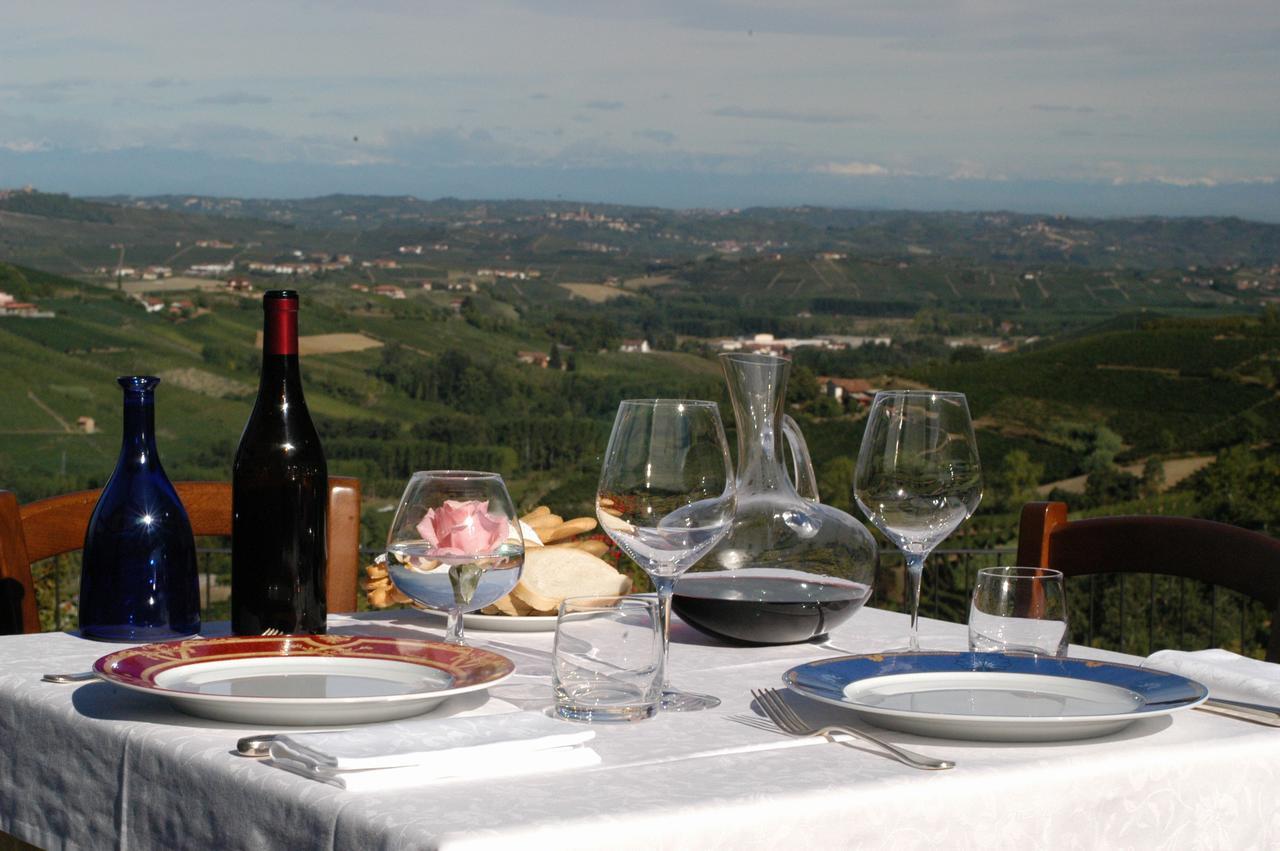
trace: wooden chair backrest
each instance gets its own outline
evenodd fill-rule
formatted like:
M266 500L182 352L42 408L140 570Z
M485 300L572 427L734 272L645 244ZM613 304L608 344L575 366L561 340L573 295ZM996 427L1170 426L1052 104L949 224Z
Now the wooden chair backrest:
M32 563L82 548L88 523L101 491L96 489L70 493L20 505L12 492L0 490L0 624L20 625L22 633L40 631L31 570ZM360 520L360 488L358 478L329 477L328 529L327 606L330 612L355 611L359 566ZM230 536L232 525L232 499L230 482L174 482L174 486L187 511L195 536Z
M1280 540L1263 534L1222 523L1194 518L1154 516L1117 516L1068 521L1065 502L1032 502L1023 506L1019 528L1017 565L1058 569L1067 577L1100 573L1141 573L1184 577L1228 588L1258 601L1272 611L1272 626L1267 655L1269 661L1280 661Z

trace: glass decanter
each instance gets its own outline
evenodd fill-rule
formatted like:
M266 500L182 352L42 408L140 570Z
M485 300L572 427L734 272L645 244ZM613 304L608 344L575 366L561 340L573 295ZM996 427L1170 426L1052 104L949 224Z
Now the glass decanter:
M854 517L819 501L808 452L798 427L783 411L790 360L776 355L729 353L721 356L736 420L738 447L736 478L737 509L728 535L677 583L672 606L684 621L707 634L748 644L783 644L811 640L850 618L870 597L878 560L877 544L865 526ZM796 472L794 483L788 474L783 453L784 441L788 443Z

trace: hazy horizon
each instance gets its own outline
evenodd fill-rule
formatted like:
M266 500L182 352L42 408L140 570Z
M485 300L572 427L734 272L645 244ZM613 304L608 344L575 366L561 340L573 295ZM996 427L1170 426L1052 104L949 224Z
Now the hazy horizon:
M1082 215L1226 215L1280 222L1280 22L1271 3L1239 0L1212 5L1146 0L1060 5L989 0L902 3L876 0L851 8L834 0L666 0L638 5L604 2L585 10L559 0L421 4L384 0L356 7L330 2L152 4L128 0L117 4L49 4L11 9L0 39L0 185L24 185L79 195L201 194L300 197L343 192L471 197L519 197L689 207L814 204L825 206L1014 211Z

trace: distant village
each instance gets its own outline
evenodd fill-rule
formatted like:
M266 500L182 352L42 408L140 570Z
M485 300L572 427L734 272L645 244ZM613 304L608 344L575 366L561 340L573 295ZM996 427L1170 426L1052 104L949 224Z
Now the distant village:
M32 319L52 318L56 315L52 312L41 310L36 304L17 300L12 294L0 290L0 317L10 317Z
M131 297L146 313L163 314L180 321L206 312L188 292L215 290L245 296L254 295L259 279L312 277L356 269L370 277L379 272L404 272L401 261L394 256L358 260L351 254L294 250L284 259L194 263L178 270L168 265L133 266L122 264L94 268L95 275L121 285L132 282ZM453 293L447 308L460 315L467 294L480 292L480 283L539 281L541 270L480 266L470 271L414 281L376 282L355 281L345 284L353 291L397 301L408 299L410 291ZM710 340L708 344L722 351L785 353L803 347L833 350L894 344L891 336L826 335L809 338L776 337L766 332L748 336ZM1037 338L1015 338L1013 323L1003 322L994 336L952 336L944 339L951 348L975 348L990 353L1007 353ZM575 222L617 230L633 227L626 220L584 210L576 212L546 212L542 216L554 223ZM0 317L40 319L54 317L54 313L0 291ZM730 255L752 250L767 260L781 260L780 245L726 240L707 243L715 251ZM1263 271L1258 277L1231 278L1230 285L1238 290L1256 289L1270 292L1280 289L1280 265ZM1230 267L1212 274L1190 265L1181 276L1180 283L1222 289L1221 273L1236 271ZM411 258L450 251L450 242L402 244L396 250L398 256ZM229 251L254 247L218 239L204 239L194 242L195 248ZM644 355L652 350L652 341L641 339L620 340L619 352ZM554 358L547 352L519 352L519 362L546 369ZM864 396L866 388L834 384L823 389L841 401L847 395ZM849 259L844 251L815 252L811 260L835 263ZM1019 274L1023 281L1039 284L1041 272L1029 269ZM1047 238L1070 239L1041 224L1038 233ZM600 286L616 287L622 283L617 277L607 277ZM1162 279L1152 276L1148 282L1158 284ZM150 283L162 285L158 287L136 286ZM906 260L897 265L908 268Z
M423 264L420 258L446 257L466 248L466 236L454 235L456 227L534 221L549 230L577 229L573 244L581 251L609 254L621 251L610 236L648 229L661 239L684 243L723 256L751 256L764 263L781 261L794 252L786 241L738 239L701 239L640 216L634 217L586 208L545 210L505 219L493 218L482 203L444 227L451 236L397 245L367 259L338 251L291 250L272 258L244 258L262 244L219 237L176 243L174 258L192 249L200 249L202 261L184 265L130 265L124 261L124 245L110 245L120 253L118 263L92 269L102 281L115 282L143 311L183 322L208 310L207 301L193 293L216 291L248 297L272 279L295 279L334 275L351 291L400 302L417 293L448 293L448 301L432 300L441 307L461 315L468 295L481 292L481 286L499 282L521 283L541 280L544 270L488 264L414 280L412 271ZM1244 269L1231 265L1206 270L1193 265L1146 276L1144 284L1174 283L1229 294L1250 294L1254 303L1280 304L1280 263L1267 268ZM809 338L778 337L764 333L704 342L723 351L760 351L785 352L804 347L838 350L866 346L892 346L891 336L826 335ZM1075 231L1069 221L1046 218L1019 228L1018 234L1068 251L1088 241L1088 231ZM957 336L944 339L951 348L972 348L991 353L1008 352L1035 339L1015 337L1013 324L1005 321L988 336ZM803 258L822 281L847 274L840 267L851 258L846 250L824 250L806 254ZM0 291L0 318L47 319L55 314L37 304ZM618 277L603 276L600 283L564 284L573 297L589 297L585 288L594 288L600 298L612 297L605 288L624 288ZM1016 272L1021 283L1038 288L1043 299L1049 298L1053 288L1044 270L1026 267ZM619 351L644 355L655 345L653 340L622 340ZM551 354L521 353L521 360L536 366L547 366ZM736 215L737 210L707 211L684 211L683 216ZM912 268L911 257L889 261L900 271ZM188 198L186 206L215 203L206 199ZM228 260L210 260L210 253L229 252ZM490 234L498 240L514 235L504 233ZM812 315L807 309L796 315L801 319ZM596 231L588 236L581 233L583 227ZM217 204L240 204L222 199Z

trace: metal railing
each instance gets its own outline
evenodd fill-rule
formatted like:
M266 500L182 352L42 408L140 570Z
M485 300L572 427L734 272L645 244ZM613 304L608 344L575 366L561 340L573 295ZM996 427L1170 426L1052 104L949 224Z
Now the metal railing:
M1068 604L1072 642L1144 656L1160 648L1226 647L1246 655L1261 656L1265 650L1270 613L1260 604L1236 592L1181 578L1119 574L1083 577L1068 581ZM926 564L921 593L921 615L961 623L967 621L969 600L977 571L984 567L1014 564L1016 549L1011 548L935 550ZM42 627L58 631L75 627L79 576L79 552L43 561L33 568ZM229 617L230 550L222 546L197 549L202 593L202 619L219 620ZM882 550L871 605L897 611L907 610L905 564L900 552ZM368 562L381 551L365 549L361 554Z

